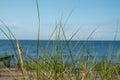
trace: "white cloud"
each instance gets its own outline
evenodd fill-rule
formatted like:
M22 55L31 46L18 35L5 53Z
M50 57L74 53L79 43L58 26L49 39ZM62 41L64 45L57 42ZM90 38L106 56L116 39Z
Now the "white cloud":
M17 22L3 22L11 29L12 29L15 28L13 29L17 28L18 24ZM4 24L0 22L1 27L4 27Z
M88 39L91 40L91 39L94 40L103 39L104 35L104 30L102 29L97 29L94 33L92 29L83 30L85 29L81 30L80 30L78 34L76 35L78 40L78 38L84 40ZM93 33L92 34L92 32L93 32Z
M98 29L94 32L96 33L93 33L93 38L96 39L102 39L104 34L104 30L102 29Z

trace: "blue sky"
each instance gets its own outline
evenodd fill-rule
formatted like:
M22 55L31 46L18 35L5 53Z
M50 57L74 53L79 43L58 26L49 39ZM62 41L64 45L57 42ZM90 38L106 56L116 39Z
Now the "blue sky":
M79 31L75 36L73 39L81 39L85 40L96 27L98 27L96 31L93 34L90 39L93 40L113 40L114 38L117 25L118 25L117 40L120 40L120 0L39 0L40 15L41 23L41 39L48 39L48 38L53 31L55 27L56 23L60 21L62 15L62 23L64 24L66 20L71 12L72 10L72 13L68 20L64 29L66 33L67 38L69 39L72 34L78 29L79 29ZM12 31L18 40L19 39L37 39L37 32L38 27L37 22L38 22L37 17L36 3L35 0L0 0L0 19L2 19L9 27ZM6 38L2 33L0 30L0 39L6 39ZM4 29L3 25L0 22L0 27ZM52 39L56 39L54 35Z

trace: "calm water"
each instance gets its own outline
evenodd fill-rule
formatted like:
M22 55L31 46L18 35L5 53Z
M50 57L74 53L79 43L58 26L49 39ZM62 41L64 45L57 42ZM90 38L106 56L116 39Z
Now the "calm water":
M67 41L58 41L60 42L53 41L41 40L40 42L39 55L44 55L46 53L50 54L50 55L55 52L56 49L58 54L59 54L61 50L63 53L64 57L68 55L69 51L73 54L72 55L74 58L80 54L85 55L83 56L92 55L96 56L97 59L102 58L104 56L109 56L107 55L111 53L111 59L115 59L114 58L119 51L120 49L120 41L69 41L71 42ZM20 44L22 48L23 52L23 55L28 55L32 57L33 58L37 57L36 56L37 43L36 45L37 41L35 40L20 40ZM10 41L6 40L0 40L0 56L10 55L11 54L15 54L15 50L14 52L13 47ZM16 49L17 51L15 40L14 43ZM58 49L57 46L54 45L58 44Z

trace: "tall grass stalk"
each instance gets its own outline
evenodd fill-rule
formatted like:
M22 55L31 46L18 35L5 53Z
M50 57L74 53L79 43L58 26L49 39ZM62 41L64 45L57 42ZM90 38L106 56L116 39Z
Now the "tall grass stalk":
M37 47L37 57L36 61L37 59L36 69L37 67L36 71L37 76L37 80L39 80L39 70L38 66L39 67L38 63L39 59L39 52L40 40L40 15L39 6L38 2L39 4L38 0L36 0L36 4L38 17L38 34Z
M19 56L19 63L20 69L22 72L24 80L25 78L25 73L23 60L23 55L21 47L18 41L19 40L16 41L18 50Z

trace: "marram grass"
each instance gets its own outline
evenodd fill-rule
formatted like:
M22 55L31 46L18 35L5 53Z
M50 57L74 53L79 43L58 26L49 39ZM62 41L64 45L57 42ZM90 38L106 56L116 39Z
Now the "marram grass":
M2 32L10 41L14 51L16 56L16 58L18 62L19 63L17 67L19 67L21 71L23 79L24 80L120 80L120 64L117 64L119 59L119 51L113 63L107 59L107 57L100 61L97 61L94 55L93 54L93 58L90 62L89 59L85 60L83 56L81 54L82 49L84 49L84 46L86 43L83 44L83 46L81 46L80 50L77 51L78 56L75 59L72 55L72 50L74 50L74 49L79 43L76 44L73 48L73 49L69 48L71 47L70 44L72 39L74 38L78 31L77 31L67 40L66 34L63 27L64 27L66 23L64 24L63 25L60 19L60 22L56 24L55 28L49 38L48 44L44 50L40 49L40 17L38 4L38 0L36 0L37 5L38 17L38 22L39 26L38 31L38 37L37 46L36 53L37 51L37 56L36 59L33 59L28 56L28 58L31 60L28 62L23 61L22 48L10 29L9 28L2 20L2 22L5 27L8 30L9 34L6 33L1 27L0 29ZM53 38L54 36L55 35L55 46L52 51L53 52L49 53L49 45L51 38ZM66 47L68 51L68 55L67 55L65 60L64 58L63 51L64 47L65 47ZM65 42L65 45L63 46L60 42L63 38ZM96 29L89 35L89 36L86 41L90 38L95 31ZM39 50L41 50L43 56L38 55L39 54ZM14 80L19 80L15 77L17 76L13 76ZM12 72L8 67L8 72L12 73ZM16 43L15 45L12 39L13 39L17 42ZM70 65L69 60L71 60L71 64ZM18 49L15 48L16 44ZM88 53L87 50L86 53ZM88 58L90 57L89 55ZM67 23L67 20L66 21ZM58 49L59 48L61 49Z
M35 79L40 80L119 80L120 78L120 65L118 64L119 56L119 51L118 54L113 62L109 61L106 56L103 60L99 61L98 62L94 56L90 62L89 60L91 56L88 56L89 59L84 59L84 58L81 54L81 47L79 51L78 50L79 56L78 55L77 59L71 56L72 54L72 49L69 49L70 45L70 43L72 39L68 41L69 40L64 41L67 43L63 46L61 42L60 44L61 36L65 35L65 30L63 35L62 29L61 31L59 27L57 28L56 28L56 32L57 33L55 42L55 46L51 52L51 56L48 51L49 42L51 41L48 41L48 44L44 50L42 50L42 56L39 56L38 60L30 58L30 60L29 62L25 62L22 58L22 48L19 43L17 40L17 42L19 58L19 66L18 66L21 70L23 77L24 80L31 80ZM69 48L68 54L66 58L67 59L64 59L63 50L63 48L66 46L68 50ZM74 60L71 60L71 64L69 63L69 59L73 58L72 59ZM38 70L39 74L36 73L36 70ZM36 68L36 64L38 65L38 69ZM76 43L75 47L77 45ZM13 72L11 71L10 71L8 72ZM59 45L59 50L58 48ZM57 31L59 31L58 33ZM53 36L52 34L51 36ZM87 51L86 52L87 54Z

